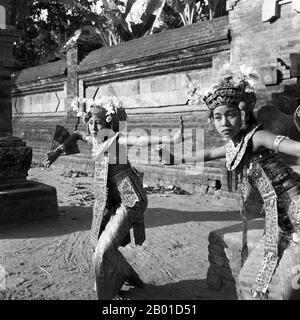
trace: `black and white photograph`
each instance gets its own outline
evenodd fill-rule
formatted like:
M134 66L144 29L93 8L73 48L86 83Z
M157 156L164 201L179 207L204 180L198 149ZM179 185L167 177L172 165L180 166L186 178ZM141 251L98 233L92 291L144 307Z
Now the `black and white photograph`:
M300 0L0 0L0 300L102 300L98 316L177 315L200 315L200 302L216 300L300 300ZM143 310L133 306L143 300ZM129 303L127 309L119 305Z

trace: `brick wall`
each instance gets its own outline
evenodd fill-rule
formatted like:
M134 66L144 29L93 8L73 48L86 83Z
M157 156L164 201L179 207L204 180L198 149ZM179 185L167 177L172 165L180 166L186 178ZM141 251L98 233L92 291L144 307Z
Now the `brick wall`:
M300 103L300 94L299 77L293 76L294 70L291 69L291 54L299 53L300 49L300 41L299 37L300 27L300 14L293 7L292 1L278 1L278 8L277 17L270 21L264 22L262 20L263 0L240 0L238 1L228 1L230 27L232 39L231 46L231 62L235 65L244 64L252 67L260 74L260 79L255 85L258 98L256 109L259 120L265 123L264 127L274 133L287 135L296 140L300 141L300 136L293 122L293 114L296 108ZM264 69L270 70L271 67L275 70L275 79L269 83L264 80ZM299 164L299 159L287 158L291 164Z
M177 128L179 124L179 117L183 116L185 129L202 128L207 132L208 128L205 108L192 107L187 104L186 92L189 81L187 75L194 79L199 79L205 86L213 82L212 71L229 59L228 16L175 30L149 36L112 47L95 50L86 55L82 61L78 60L80 54L73 49L67 52L67 61L58 61L45 65L23 70L15 74L15 86L13 94L14 134L22 137L33 149L35 161L39 161L43 153L49 150L56 123L63 125L71 132L74 127L76 120L70 111L70 103L76 92L81 96L94 97L113 92L119 96L127 110L128 116L128 131L142 129L148 134L153 130L165 130ZM145 172L145 183L150 184L157 184L166 186L171 184L182 185L191 192L203 190L213 192L223 177L219 162L209 163L205 169L205 173L190 177L186 175L187 165L166 166L157 162L153 165L147 165L145 153L150 155L151 149L140 151L141 157L131 156L131 161ZM92 172L93 165L90 159L91 149L88 145L78 142L82 154L60 158L57 163L71 169L86 170ZM210 134L205 135L205 145L220 144L220 139ZM82 123L79 128L84 130Z
M299 30L300 32L300 15L296 11L292 9L292 1L278 1L279 5L279 17L271 22L262 22L262 14L263 0L255 0L251 1L243 0L231 1L233 3L229 12L230 27L232 39L231 46L231 61L235 64L245 64L254 68L261 74L262 67L275 67L278 73L278 83L266 86L261 81L256 84L260 105L272 99L272 95L284 92L286 86L297 84L297 77L292 78L290 68L291 64L290 57L290 53L298 53L300 49Z

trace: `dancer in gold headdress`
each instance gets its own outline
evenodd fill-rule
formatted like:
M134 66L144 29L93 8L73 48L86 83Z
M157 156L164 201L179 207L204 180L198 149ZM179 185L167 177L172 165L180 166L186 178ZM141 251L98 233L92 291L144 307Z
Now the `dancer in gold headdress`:
M143 146L148 144L148 137L120 137L119 133L121 121L126 121L126 113L118 98L104 96L100 100L78 99L74 100L73 105L77 112L87 125L87 132L76 131L62 144L52 152L47 153L46 163L48 167L66 150L70 149L70 145L79 140L85 141L93 145L93 155L95 159L94 191L95 195L95 201L93 209L93 217L90 240L94 253L94 263L98 298L102 300L108 300L116 298L125 281L137 287L143 287L143 282L118 249L119 245L124 246L130 242L130 231L132 227L136 245L142 245L145 239L144 213L147 207L147 196L138 173L128 162L125 145ZM177 141L181 135L180 129L173 139L166 137L152 137L151 142L162 142Z
M230 75L226 77L206 95L201 98L208 108L209 112L209 118L219 134L228 141L224 146L210 150L204 150L204 161L220 158L226 158L227 171L235 171L240 175L243 200L241 211L243 225L242 268L238 278L239 296L243 299L263 298L274 299L289 299L296 296L300 297L299 286L295 286L295 267L300 266L300 177L280 159L279 152L300 157L300 143L284 136L276 135L263 129L262 125L256 122L253 111L256 101L256 96L253 88L250 84L251 74L246 76L239 73ZM246 202L247 188L252 185L256 187L264 200L265 216L265 233L263 238L247 258L247 223Z

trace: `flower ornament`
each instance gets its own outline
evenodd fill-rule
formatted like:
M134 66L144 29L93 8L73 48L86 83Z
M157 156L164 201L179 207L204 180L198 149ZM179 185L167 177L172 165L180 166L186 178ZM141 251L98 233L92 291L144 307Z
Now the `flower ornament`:
M259 78L258 74L250 67L243 65L239 66L239 71L233 72L229 64L225 64L216 77L220 79L217 84L217 85L212 88L212 91L204 95L201 91L199 83L191 80L188 88L187 95L189 99L188 102L189 105L198 105L205 103L210 111L218 106L222 104L229 104L238 105L241 110L252 109L256 103L256 98L253 86L254 82L258 80Z
M243 80L248 82L250 88L253 89L255 82L259 80L259 76L258 74L252 67L244 65L241 65L240 68L239 77Z
M120 100L115 96L103 96L99 99L82 98L75 97L71 104L72 108L75 113L77 117L85 118L86 114L93 113L97 108L98 114L101 109L107 123L112 121L112 115L116 114L119 108L122 108L122 104Z
M255 82L259 80L259 76L257 72L251 66L241 65L238 67L237 71L231 71L235 69L230 65L230 64L226 63L218 73L217 78L219 79L218 84L213 88L217 88L223 86L226 82L226 85L230 85L235 86L240 82L244 82L245 86L245 90L249 92L254 92L254 88L253 87L255 83Z
M127 117L126 113L119 98L115 96L108 96L104 95L97 99L83 98L76 97L72 102L71 106L77 117L81 117L84 123L87 123L90 118L94 116L105 121L113 130L118 131L118 121L126 121Z
M89 99L85 98L75 97L72 102L71 105L71 106L77 117L81 117L84 118L85 114L89 112L94 101L93 99Z
M188 88L187 94L188 98L188 103L189 105L198 106L202 103L203 103L202 97L203 95L200 86L197 82L193 81L189 83Z

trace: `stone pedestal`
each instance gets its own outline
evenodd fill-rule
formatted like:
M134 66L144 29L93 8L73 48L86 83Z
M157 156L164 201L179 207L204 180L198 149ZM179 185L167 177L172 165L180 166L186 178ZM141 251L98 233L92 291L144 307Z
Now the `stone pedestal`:
M28 181L22 185L12 185L5 189L0 190L0 224L7 223L12 223L31 220L38 220L56 215L58 209L56 193L55 187L32 181Z
M28 220L35 220L56 215L58 211L56 188L47 185L27 180L27 173L30 168L32 156L32 148L27 146L21 139L11 136L0 138L0 224Z
M25 142L24 142L19 138L11 136L6 137L0 137L0 189L6 186L12 185L16 183L21 184L26 182L27 173L30 167L32 158L32 148L28 147Z
M19 220L38 219L55 215L58 211L56 192L56 188L35 182L27 181L27 175L31 165L32 155L32 148L27 146L25 142L21 139L12 135L12 116L11 93L11 71L15 68L16 64L12 56L12 42L16 39L16 35L11 28L8 29L0 29L0 128L0 224L21 221ZM10 1L3 3L8 5Z
M207 274L207 283L210 288L214 290L220 290L224 285L227 289L230 289L238 294L236 285L237 283L238 275L241 269L242 230L241 223L240 224L222 229L213 231L209 233L208 258L210 265ZM263 235L264 229L264 218L257 218L248 222L248 231L247 238L249 255Z
M9 136L12 134L12 115L11 94L11 72L8 70L6 70L4 64L3 64L0 59L0 137L4 137ZM0 48L1 48L2 43L0 40ZM0 38L1 40L1 32L0 34Z

